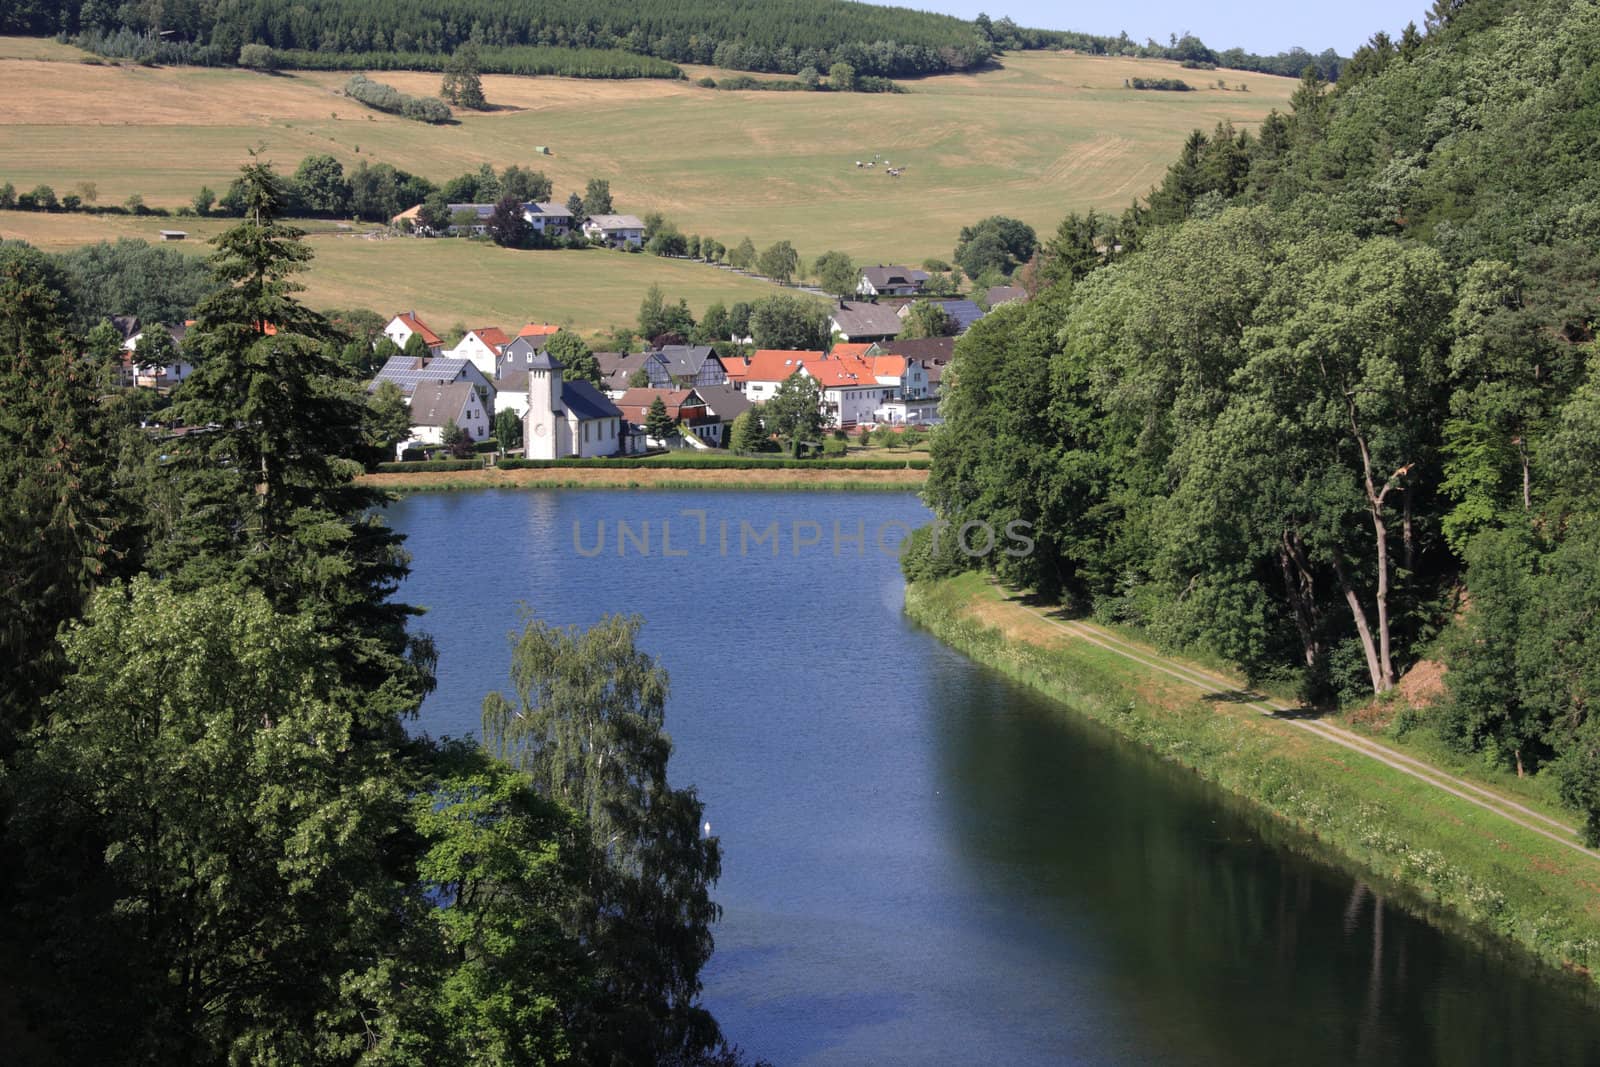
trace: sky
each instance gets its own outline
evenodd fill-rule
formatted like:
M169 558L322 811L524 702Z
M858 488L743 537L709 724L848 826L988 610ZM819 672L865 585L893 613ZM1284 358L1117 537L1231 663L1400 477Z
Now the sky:
M1017 24L1038 28L1070 30L1113 36L1124 30L1137 42L1152 37L1164 42L1170 34L1192 32L1216 51L1236 46L1260 54L1274 54L1298 46L1317 53L1331 47L1346 57L1380 28L1395 37L1409 20L1420 24L1432 0L1350 0L1329 4L1284 3L1280 0L1245 0L1216 4L1183 3L1178 0L1124 0L1120 3L1065 4L1048 0L886 0L891 3L971 18L984 10L994 19L1009 15Z

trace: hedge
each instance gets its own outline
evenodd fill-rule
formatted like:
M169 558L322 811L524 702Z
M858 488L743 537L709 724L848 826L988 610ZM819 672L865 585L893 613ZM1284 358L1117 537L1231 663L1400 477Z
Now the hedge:
M421 461L387 462L377 464L374 470L378 473L399 473L436 471L449 472L483 469L483 461L476 459L466 460L443 460Z
M910 458L903 460L820 459L798 460L784 458L764 459L749 457L730 456L725 458L703 459L687 459L636 457L545 460L503 459L496 464L499 469L627 468L658 468L684 470L709 469L811 469L834 470L896 470L903 469L926 470L930 464L928 458ZM385 466L409 466L397 464L389 464Z

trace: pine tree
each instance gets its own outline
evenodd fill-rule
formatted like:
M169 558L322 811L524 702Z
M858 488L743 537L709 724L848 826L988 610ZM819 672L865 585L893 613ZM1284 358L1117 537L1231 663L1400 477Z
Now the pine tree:
M649 437L664 442L677 433L676 424L672 421L662 397L658 394L653 400L648 410L646 420L646 432Z
M363 391L326 342L336 336L326 319L297 303L293 274L311 258L299 232L278 220L285 194L269 166L255 160L243 169L246 215L216 238L210 265L221 286L202 301L187 341L195 354L196 370L177 392L171 413L193 431L173 443L165 472L178 505L170 530L151 549L151 564L186 588L226 580L256 586L280 612L311 614L339 649L352 683L385 694L373 713L384 726L412 711L429 682L429 648L406 637L405 624L414 611L388 599L406 570L398 538L375 513L385 500L383 493L353 483L358 457L371 445L370 410Z

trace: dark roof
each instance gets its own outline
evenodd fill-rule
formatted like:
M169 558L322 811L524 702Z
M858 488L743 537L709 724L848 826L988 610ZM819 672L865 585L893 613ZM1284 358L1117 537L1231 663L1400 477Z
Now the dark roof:
M881 265L874 267L867 267L862 270L862 276L876 289L891 287L920 286L930 278L928 272L899 265Z
M521 369L504 370L492 383L497 392L511 392L526 393L528 386L528 371Z
M439 382L426 382L418 385L413 395L411 407L411 421L413 425L443 427L454 423L467 403L475 399L475 390L470 382L443 383Z
M580 419L621 418L622 412L614 403L589 382L582 380L562 381L562 404Z
M127 315L111 316L110 322L119 332L124 342L138 334L141 328L140 321L137 316Z
M1015 286L996 286L988 288L985 299L987 304L992 309L1005 303L1016 301L1025 301L1029 298L1026 290Z
M602 379L610 388L626 389L628 381L636 371L642 368L649 357L645 352L627 354L608 352L594 353Z
M555 202L525 202L522 206L524 212L546 216L572 219L572 213L564 204Z
M713 346L708 345L665 345L653 353L666 366L672 377L694 377L700 373L707 359L715 359Z
M411 394L424 382L452 382L467 376L472 364L466 358L437 358L420 363L415 359L399 354L390 357L369 386L369 391L375 390L380 383L386 381L394 382L404 394Z
M863 302L841 301L829 311L831 319L840 332L853 339L897 336L903 325L892 306Z
M559 370L564 369L564 364L550 355L546 349L539 349L532 357L522 364L522 369Z
M730 421L755 405L741 392L726 383L717 385L697 385L694 390L705 400L708 410L721 419Z
M938 337L887 341L879 342L877 347L880 352L904 357L910 360L948 362L952 355L956 339L952 337Z

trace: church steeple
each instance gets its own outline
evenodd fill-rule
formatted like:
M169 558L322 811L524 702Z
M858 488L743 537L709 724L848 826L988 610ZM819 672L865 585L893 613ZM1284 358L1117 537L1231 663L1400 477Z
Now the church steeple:
M531 459L557 459L561 423L565 421L565 410L562 403L563 381L562 375L563 365L544 350L539 350L528 364L528 406L524 421L525 456Z

